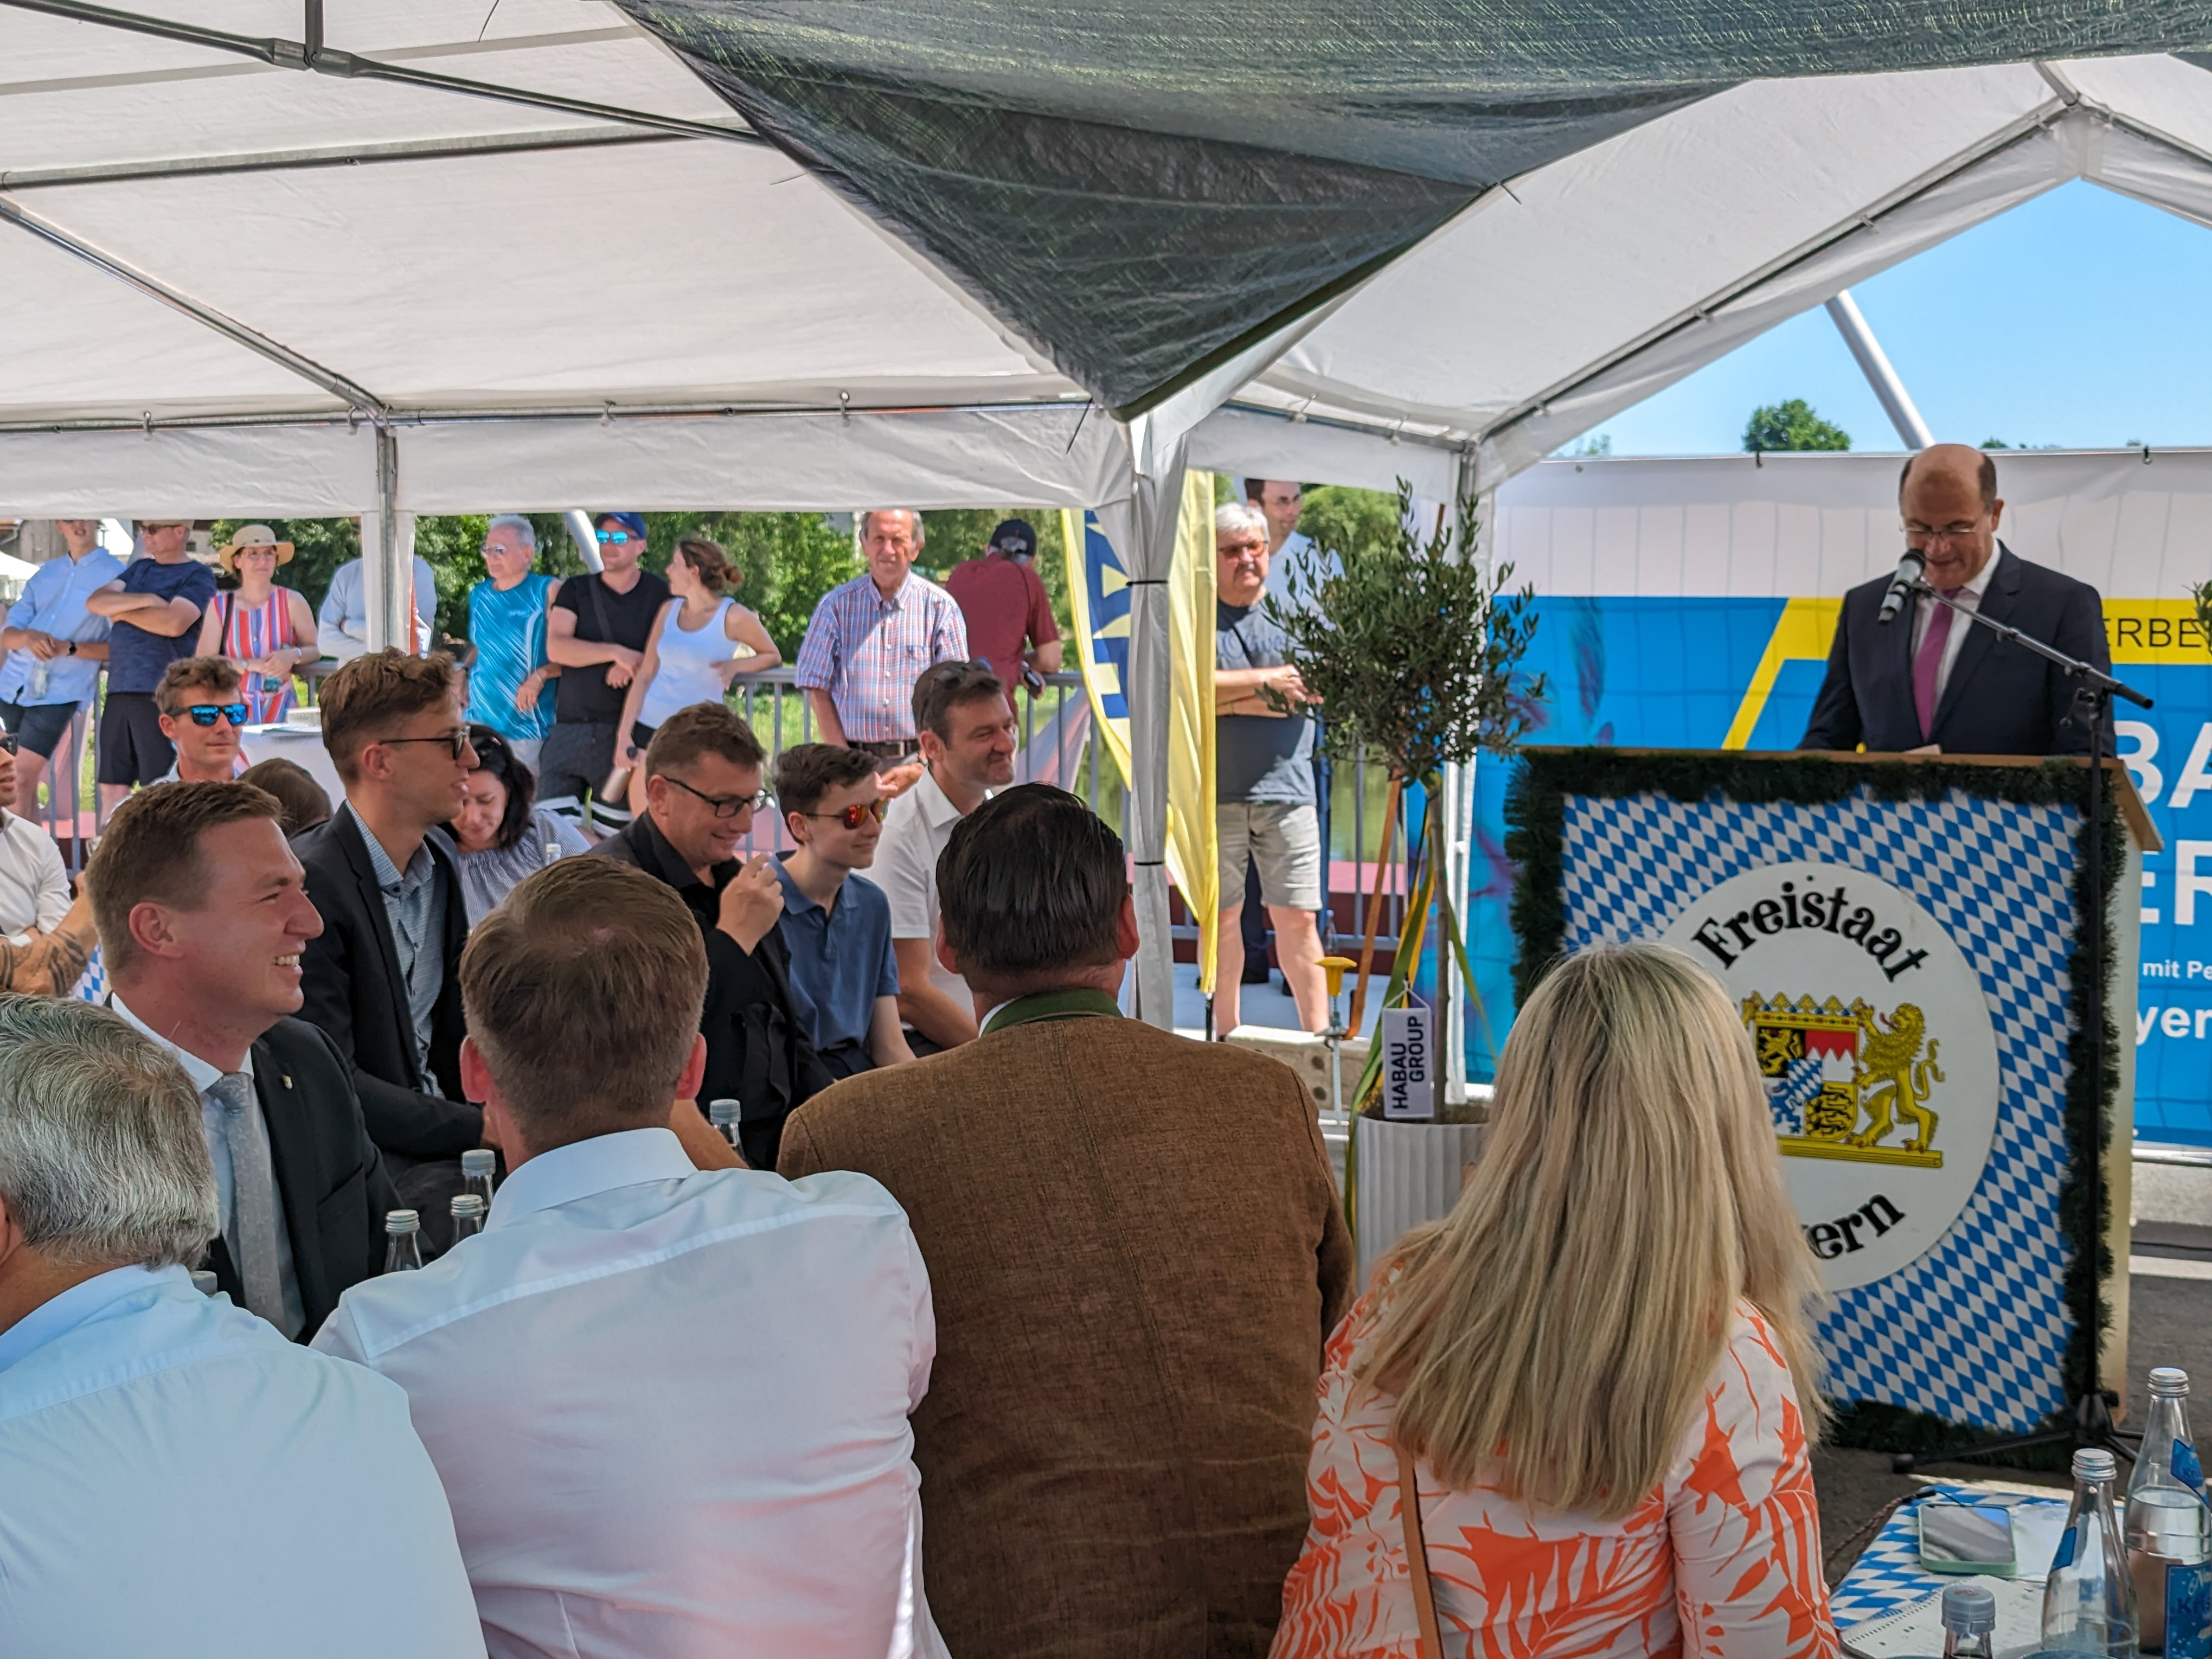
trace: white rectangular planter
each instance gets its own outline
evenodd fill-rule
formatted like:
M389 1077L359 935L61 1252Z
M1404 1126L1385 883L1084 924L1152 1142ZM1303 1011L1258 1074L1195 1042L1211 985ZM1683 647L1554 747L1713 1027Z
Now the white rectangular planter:
M1359 1285L1364 1286L1373 1267L1410 1228L1447 1216L1457 1201L1468 1171L1480 1157L1487 1125L1389 1121L1362 1115L1356 1119L1356 1188L1354 1214Z

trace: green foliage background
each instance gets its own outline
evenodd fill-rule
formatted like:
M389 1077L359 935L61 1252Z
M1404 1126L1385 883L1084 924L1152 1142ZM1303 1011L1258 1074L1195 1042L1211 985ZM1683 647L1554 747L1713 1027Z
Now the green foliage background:
M680 538L700 533L723 544L740 574L733 595L758 613L788 663L794 659L813 607L823 592L861 571L852 532L820 513L647 513L647 568L664 572ZM1006 517L1025 518L1038 532L1036 562L1064 634L1072 627L1058 509L1011 506L926 512L925 544L915 568L940 582L957 562L978 556L992 530ZM439 592L434 630L442 641L468 639L467 593L484 574L479 550L491 514L424 515L416 522L416 551L430 565ZM359 524L352 519L258 520L295 546L295 559L280 572L279 582L302 592L319 608L337 568L362 554ZM586 569L558 514L526 514L537 532L539 550L536 569L564 577ZM213 537L220 546L246 519L216 520Z
M1774 452L1848 451L1852 444L1849 434L1843 428L1820 417L1804 398L1791 398L1777 404L1759 407L1753 411L1744 433L1742 448L1746 453Z

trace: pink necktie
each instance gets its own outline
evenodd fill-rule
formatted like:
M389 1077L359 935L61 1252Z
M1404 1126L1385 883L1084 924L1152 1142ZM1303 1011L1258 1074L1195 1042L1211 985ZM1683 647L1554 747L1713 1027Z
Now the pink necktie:
M1913 696L1923 743L1930 738L1937 700L1939 672L1954 615L1948 606L1937 604L1914 662L1912 678ZM1948 599L1954 598L1961 589L1936 590Z

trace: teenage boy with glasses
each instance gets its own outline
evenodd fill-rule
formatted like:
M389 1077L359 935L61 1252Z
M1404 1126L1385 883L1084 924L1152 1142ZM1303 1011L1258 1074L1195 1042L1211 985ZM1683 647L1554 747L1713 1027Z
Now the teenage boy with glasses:
M483 1142L483 1113L465 1100L458 1058L464 1027L457 971L469 924L454 854L441 829L461 810L467 778L477 763L460 707L460 677L445 654L422 658L390 648L356 657L329 676L320 692L322 738L345 788L345 800L328 821L303 832L292 842L325 929L304 949L302 1018L323 1029L353 1066L368 1128L408 1194L407 1172L422 1164L446 1164Z
M769 799L761 788L765 751L746 722L724 703L697 703L676 711L658 726L644 757L646 811L594 851L642 870L675 890L697 921L708 950L708 982L700 1028L708 1045L698 1100L735 1099L740 1103L739 1140L744 1161L756 1169L773 1169L784 1121L798 1105L835 1079L819 1056L793 994L789 951L777 924L785 902L772 855L741 856L740 843L750 836L755 812Z
M851 748L811 743L786 749L777 759L775 779L779 807L796 848L780 855L772 867L782 884L784 903L779 927L790 955L793 995L824 1064L839 1078L915 1058L902 1033L898 1006L899 975L891 941L890 903L880 888L856 872L872 865L886 805L873 757Z
M228 781L240 769L240 731L248 718L247 706L240 695L241 674L231 659L202 655L175 661L165 672L154 696L160 730L174 749L175 761L158 781Z

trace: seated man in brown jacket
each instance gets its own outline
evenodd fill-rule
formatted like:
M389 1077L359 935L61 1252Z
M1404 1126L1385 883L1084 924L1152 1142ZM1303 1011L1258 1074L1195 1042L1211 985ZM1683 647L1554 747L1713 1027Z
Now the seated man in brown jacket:
M904 1206L931 1276L939 1343L930 1390L913 1419L922 1481L926 1579L948 1650L968 1659L1264 1656L1306 1525L1304 1478L1322 1344L1346 1304L1352 1255L1311 1103L1288 1068L1237 1048L1194 1042L1120 1017L1115 998L1138 937L1121 841L1071 793L1031 784L1000 793L959 823L940 859L941 959L974 990L981 1040L909 1066L860 1074L807 1102L787 1121L778 1167L787 1177L839 1168L872 1175Z

